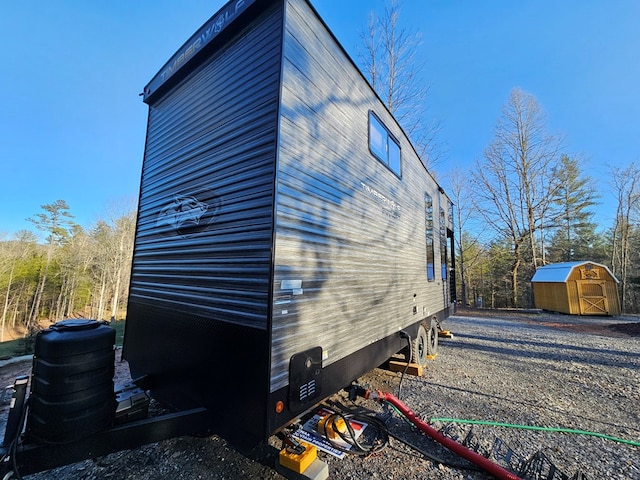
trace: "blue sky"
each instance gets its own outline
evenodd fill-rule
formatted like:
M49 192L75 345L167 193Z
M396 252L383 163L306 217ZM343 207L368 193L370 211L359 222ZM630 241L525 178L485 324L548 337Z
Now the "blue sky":
M217 0L94 1L68 0L55 1L32 0L0 3L0 200L0 235L33 228L25 219L41 211L40 206L62 198L68 202L77 222L86 227L105 215L108 205L137 196L145 136L147 108L138 93L188 37L225 3ZM441 176L453 165L469 169L491 140L492 130L512 88L518 87L534 95L547 113L550 131L564 135L565 152L582 159L584 172L596 178L603 200L596 219L602 229L612 224L614 203L607 200L606 165L625 165L640 158L640 2L633 0L602 1L598 0L401 0L401 26L421 33L420 53L425 63L424 77L431 85L430 114L444 125L439 139L446 153L438 168ZM347 51L357 60L360 32L365 28L370 12L382 13L385 0L311 0L313 4Z

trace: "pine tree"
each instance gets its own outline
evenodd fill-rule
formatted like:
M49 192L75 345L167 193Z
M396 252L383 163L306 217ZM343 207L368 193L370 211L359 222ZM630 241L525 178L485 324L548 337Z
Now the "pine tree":
M61 243L69 234L68 228L73 225L72 219L73 215L69 213L69 207L65 200L57 200L51 204L45 204L40 207L46 212L36 214L34 218L27 219L35 225L38 230L49 233L47 237L46 258L40 277L39 285L36 291L27 327L29 331L36 325L40 312L41 303L55 247Z
M599 197L595 190L593 180L588 176L582 175L577 159L564 155L560 158L560 164L554 171L553 177L557 183L556 196L554 202L553 227L555 231L548 249L548 259L551 263L584 260L598 261L602 259L595 259L594 243L596 242L596 224L592 221L594 214L590 209L596 204Z

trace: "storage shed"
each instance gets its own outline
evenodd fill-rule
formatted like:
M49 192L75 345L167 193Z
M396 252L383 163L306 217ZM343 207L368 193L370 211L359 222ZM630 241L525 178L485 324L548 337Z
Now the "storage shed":
M579 261L551 264L538 268L531 280L532 284L536 308L563 313L579 315L619 315L621 311L617 288L619 282L607 266L589 261Z

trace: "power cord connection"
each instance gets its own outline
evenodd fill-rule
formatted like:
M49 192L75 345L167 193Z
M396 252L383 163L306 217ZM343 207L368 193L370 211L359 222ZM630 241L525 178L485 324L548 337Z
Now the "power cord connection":
M409 366L411 360L412 352L412 342L411 337L405 330L401 330L397 333L399 333L400 337L407 340L408 348L409 359L406 364L401 374L400 381L398 387L397 399L401 397L402 384Z
M366 456L383 450L389 444L389 437L386 426L383 421L371 414L353 413L332 413L324 419L323 428L325 432L325 438L331 443L334 448L343 452L362 456ZM353 421L367 424L367 433L374 432L373 437L370 434L366 442L360 439L352 424ZM334 439L338 437L351 447L346 448ZM334 438L328 432L333 432Z
M396 397L389 393L379 391L375 392L356 385L351 385L349 392L349 398L364 397L362 398L378 401L379 403L388 402L398 409L400 413L413 423L419 430L454 453L467 460L499 480L520 480L520 477L495 463L440 433L423 420Z
M392 438L414 450L425 458L437 464L460 470L475 471L482 471L479 468L471 464L463 464L446 460L438 456L427 451L406 439L394 434L388 427L385 420L387 414L380 418L376 412L360 407L354 410L344 405L338 405L343 412L334 414L335 420L328 416L325 424L325 432L327 420L337 425L334 427L330 425L329 429L340 429L341 419L345 419L350 418L367 424L377 430L375 437L383 440L373 450L370 445L364 445L364 448L359 447L347 449L333 441L326 434L325 437L335 448L346 453L363 456L373 453L379 452L391 445L390 439ZM406 420L398 409L387 401L382 404L400 414L400 418ZM346 443L353 445L352 439L340 436ZM336 405L334 404L326 408L336 410ZM393 415L392 412L387 412L389 417ZM407 420L408 424L413 427L415 426ZM357 443L363 443L361 440Z

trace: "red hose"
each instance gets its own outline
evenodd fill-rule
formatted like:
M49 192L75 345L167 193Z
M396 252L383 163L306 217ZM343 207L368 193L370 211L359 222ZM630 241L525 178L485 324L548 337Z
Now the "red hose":
M388 402L395 406L401 413L424 433L458 455L468 460L496 478L500 480L523 480L516 475L510 472L499 465L493 462L453 440L445 436L420 418L402 402L392 394L380 391L376 392L366 391L365 398Z

